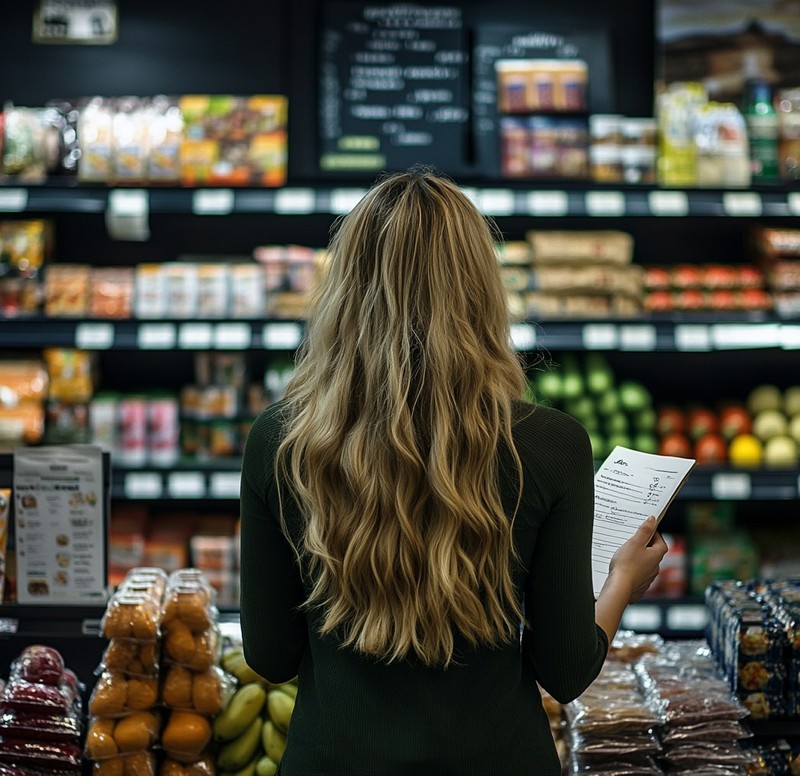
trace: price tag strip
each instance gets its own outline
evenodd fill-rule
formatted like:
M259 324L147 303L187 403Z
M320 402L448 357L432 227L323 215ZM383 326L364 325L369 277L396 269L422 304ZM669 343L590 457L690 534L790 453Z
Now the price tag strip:
M274 205L276 213L283 214L309 214L315 212L316 208L316 198L315 191L310 188L286 188L276 192Z
M648 196L648 204L651 214L658 216L685 216L689 214L689 201L686 193L681 191L651 191Z
M28 190L21 188L2 188L0 191L0 212L23 212L27 209L28 203Z
M535 349L537 340L535 327L531 324L517 323L510 326L510 339L514 348L519 351L529 351Z
M163 491L163 486L162 475L156 472L132 472L125 475L123 486L124 493L126 498L134 500L139 499L152 499L161 498Z
M655 327L651 325L622 325L619 329L619 346L621 350L650 352L656 349L657 336Z
M618 341L618 334L617 327L613 324L588 324L583 327L582 334L583 347L588 350L594 350L613 349L617 347Z
M205 478L202 472L173 472L169 474L167 482L167 490L170 497L178 499L184 498L189 499L205 497L206 493Z
M527 196L527 206L528 212L532 215L545 216L564 216L568 214L569 210L569 199L566 191L555 190L557 191L532 191Z
M103 350L112 348L114 343L114 326L110 323L80 323L76 326L75 335L75 346L80 349L97 350Z
M746 473L739 473L726 472L713 475L711 482L711 490L713 498L721 500L743 500L749 498L751 494L752 486L750 475Z
M180 325L178 337L178 344L181 349L207 349L212 347L213 335L213 330L211 324L194 322Z
M235 197L232 189L221 188L219 189L200 189L193 192L192 199L192 212L196 215L216 215L221 216L230 214L234 211Z
M174 349L176 341L176 328L174 324L168 323L143 323L139 325L137 333L137 348L144 350L152 349L157 350L161 349L164 350Z
M240 494L240 472L215 472L211 473L209 483L209 494L212 498L221 499L238 499Z
M264 348L269 349L282 350L280 349L292 350L298 347L302 341L303 329L301 324L294 322L276 322L265 324L262 331L262 342Z
M625 214L626 206L625 197L622 192L612 191L590 191L585 196L585 204L587 213L592 216L621 216Z

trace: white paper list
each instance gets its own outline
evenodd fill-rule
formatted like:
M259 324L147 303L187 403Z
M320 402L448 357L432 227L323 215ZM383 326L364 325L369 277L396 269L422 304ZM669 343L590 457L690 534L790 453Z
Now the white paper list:
M685 481L695 464L696 460L651 454L617 446L599 468L594 477L595 507L592 546L592 559L594 594L598 595L608 575L609 563L619 547L632 537L647 517L653 514L660 521L674 497Z

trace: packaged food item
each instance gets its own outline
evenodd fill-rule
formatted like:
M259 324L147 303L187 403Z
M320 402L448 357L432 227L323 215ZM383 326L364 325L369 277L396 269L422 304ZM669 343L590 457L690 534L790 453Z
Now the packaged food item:
M147 459L148 410L148 404L145 396L130 395L120 398L117 403L118 410L119 428L118 462L126 466L138 466L143 464Z
M165 294L166 308L171 316L178 318L193 318L197 316L199 287L198 270L198 265L193 263L167 262L162 265L162 269Z
M250 264L236 264L231 269L231 316L235 318L257 318L264 315L266 307L264 269L256 263Z
M78 166L78 179L85 182L109 182L113 175L113 120L114 116L111 103L102 97L94 97L81 106L78 122L78 134L81 144L81 154Z
M136 97L124 97L116 100L113 107L112 124L112 179L121 183L142 182L147 179L147 160L149 156L149 135L147 121L148 117L143 108L142 101Z
M0 602L2 602L5 588L7 543L8 535L8 526L10 517L11 489L7 488L0 488Z
M160 634L160 601L154 597L140 591L127 590L123 587L111 597L101 620L101 629L104 636L109 639L118 638L133 638L141 640L155 640Z
M749 187L751 177L747 130L743 116L733 103L709 102L696 108L693 130L696 153L696 184L700 186L721 187Z
M202 757L211 740L212 730L208 717L191 711L181 710L172 710L161 737L162 746L166 756L179 762L194 762Z
M170 465L178 459L179 451L180 424L178 400L173 396L165 395L149 397L147 401L147 457L151 463L160 466Z
M88 265L72 264L56 264L48 267L45 277L44 288L44 308L46 316L55 317L79 317L86 316L88 309L91 274L91 269Z
M3 738L0 742L0 761L14 766L45 769L47 773L80 775L82 756L80 747L73 743L7 739Z
M159 675L160 660L157 642L128 638L111 638L105 649L99 666L111 672L119 672L127 677L134 676L144 676L151 677Z
M229 307L228 267L222 264L205 264L198 264L198 285L197 314L200 319L225 317L228 313Z
M658 180L662 186L694 186L697 182L697 151L694 134L694 123L698 109L708 101L707 92L700 82L672 83L657 98L657 114L659 134Z
M14 176L21 182L39 183L45 179L47 168L46 143L49 135L40 108L21 107L9 104L3 109L4 127L2 150L2 170L7 175Z
M779 90L776 98L778 118L778 160L780 176L784 181L793 181L800 180L800 88Z
M48 399L70 403L85 403L91 399L94 388L94 376L96 360L96 355L88 351L65 348L45 348L43 354L49 377Z
M96 267L91 270L91 279L89 303L89 313L91 317L100 318L127 319L131 317L133 304L134 272L132 268L124 267Z
M547 230L532 230L527 233L526 237L531 246L533 265L541 265L551 263L566 263L607 264L622 265L631 263L633 253L633 239L630 234L615 230L581 230L569 231Z
M154 753L149 751L139 751L94 761L92 765L92 776L156 776L156 758Z
M193 634L202 634L209 630L216 621L216 610L214 606L214 591L203 572L197 569L183 569L175 570L170 576L165 594L161 620L162 626L166 631L177 629L181 632L184 628Z
M180 177L180 154L183 126L183 118L175 100L163 95L159 95L150 100L145 109L148 132L149 152L147 160L147 179L153 183L177 183Z
M134 308L136 317L146 319L158 319L167 315L167 303L165 275L161 264L139 264L135 270L135 279Z

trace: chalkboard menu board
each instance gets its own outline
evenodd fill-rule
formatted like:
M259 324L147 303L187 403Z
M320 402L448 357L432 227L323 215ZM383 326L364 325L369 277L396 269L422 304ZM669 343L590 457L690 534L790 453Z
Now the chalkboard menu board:
M531 25L487 25L475 29L472 63L473 88L472 99L475 163L479 171L490 177L515 177L513 151L516 135L522 136L522 152L527 158L536 157L537 133L547 137L559 132L565 136L587 135L589 113L612 113L614 103L608 34L600 30L557 30ZM542 169L520 170L516 177L548 177L567 178L585 175L586 140L567 141L546 149L543 158L555 158L571 145L583 145L584 169L544 165Z
M405 169L417 163L430 164L450 173L459 173L464 161L468 123L468 56L461 10L450 6L424 7L409 4L379 5L334 1L324 3L320 46L319 165L322 172L334 174Z

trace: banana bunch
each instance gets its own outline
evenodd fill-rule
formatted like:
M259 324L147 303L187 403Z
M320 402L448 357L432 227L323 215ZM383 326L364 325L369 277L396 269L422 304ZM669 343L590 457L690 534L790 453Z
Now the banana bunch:
M240 648L231 648L223 654L221 660L222 667L239 678L239 686L219 716L214 720L213 727L214 736L217 741L217 766L220 776L274 776L286 745L286 734L294 707L297 693L296 681L276 685L268 683L255 673L245 662Z

